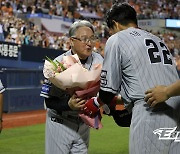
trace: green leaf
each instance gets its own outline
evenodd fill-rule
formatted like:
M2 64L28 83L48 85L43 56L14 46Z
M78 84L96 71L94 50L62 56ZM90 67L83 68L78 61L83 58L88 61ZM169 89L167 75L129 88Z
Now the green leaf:
M56 61L63 71L67 69L63 66L63 64L56 60Z
M51 63L52 63L56 70L58 68L57 64L51 59L50 58L46 56L46 59Z

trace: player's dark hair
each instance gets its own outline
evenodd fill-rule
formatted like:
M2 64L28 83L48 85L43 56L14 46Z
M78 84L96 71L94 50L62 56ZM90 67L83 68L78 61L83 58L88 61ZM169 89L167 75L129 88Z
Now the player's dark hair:
M126 25L130 23L135 23L137 26L137 19L136 12L133 7L132 7L127 3L116 3L112 5L111 9L107 12L106 17L107 26L110 28L113 28L114 24L113 20L114 21L115 21L123 25Z

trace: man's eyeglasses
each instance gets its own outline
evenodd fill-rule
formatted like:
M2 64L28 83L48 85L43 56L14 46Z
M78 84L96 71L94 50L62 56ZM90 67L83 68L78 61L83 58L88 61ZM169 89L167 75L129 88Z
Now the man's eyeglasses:
M71 37L71 38L81 41L83 43L89 43L87 42L95 43L97 39L95 36L93 36L89 38L85 37L78 38L76 37Z

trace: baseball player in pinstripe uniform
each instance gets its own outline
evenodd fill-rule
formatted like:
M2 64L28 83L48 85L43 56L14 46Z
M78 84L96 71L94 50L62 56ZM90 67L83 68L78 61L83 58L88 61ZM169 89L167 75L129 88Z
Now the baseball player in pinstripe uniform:
M130 154L180 154L180 142L175 142L175 136L179 135L180 127L180 96L170 98L169 100L154 107L150 107L144 100L144 94L146 90L156 85L166 85L171 84L177 80L178 80L178 76L175 65L172 59L172 57L165 43L159 38L152 34L138 28L136 14L135 10L127 3L123 3L121 4L114 4L107 14L107 24L113 34L108 40L105 47L105 54L101 76L101 85L98 98L94 98L87 101L84 108L84 112L88 115L93 116L101 106L102 102L108 104L119 91L127 108L132 108L132 119L130 127L130 140L129 148ZM173 130L170 128L176 128L174 134L165 130ZM155 133L159 128L159 132Z
M89 127L80 119L78 115L79 111L83 107L86 100L83 100L74 95L71 95L64 91L56 87L52 84L45 78L45 82L42 87L41 96L45 97L45 102L47 107L46 130L46 154L87 154L88 150L89 138ZM86 69L91 70L93 65L93 64L102 63L103 59L101 55L92 51L95 42L94 29L92 24L84 20L80 21L75 21L70 28L69 32L71 48L72 49L54 59L61 61L63 56L75 54L76 53L80 59L81 63L83 64Z
M5 90L4 85L3 87L2 83L0 79L0 134L2 130L2 121L3 107L3 94L2 94Z

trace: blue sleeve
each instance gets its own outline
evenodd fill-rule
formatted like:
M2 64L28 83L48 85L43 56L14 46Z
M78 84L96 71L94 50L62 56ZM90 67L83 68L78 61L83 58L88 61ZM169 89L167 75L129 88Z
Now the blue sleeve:
M44 79L43 86L42 84L40 95L41 97L48 98L50 97L49 93L50 93L51 86L51 82L47 79Z
M53 109L57 111L58 112L67 111L71 110L68 104L69 98L70 100L70 95L65 91L58 88L54 85L47 79L45 79L41 89L40 97L41 96L45 98L45 101L47 108Z

